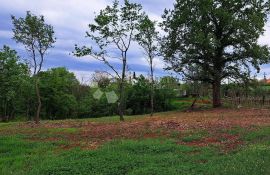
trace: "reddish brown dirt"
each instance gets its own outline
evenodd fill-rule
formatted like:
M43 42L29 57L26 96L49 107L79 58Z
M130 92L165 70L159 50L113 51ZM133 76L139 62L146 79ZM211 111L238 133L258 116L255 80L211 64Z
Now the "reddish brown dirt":
M26 134L30 139L35 140L47 141L66 140L69 144L62 146L63 149L68 149L79 146L86 149L94 149L105 142L106 142L116 139L140 139L149 138L172 137L172 132L180 132L179 140L180 138L190 131L207 131L210 135L200 140L187 143L180 141L178 143L194 146L201 146L216 145L229 150L236 148L239 144L243 144L238 135L229 135L220 131L232 129L234 127L240 127L249 129L255 126L270 126L270 110L242 109L237 110L231 109L213 109L213 110L190 112L173 112L158 114L153 117L143 117L133 121L110 123L99 123L95 122L74 120L70 121L43 122L38 126L31 123L24 123L4 131L0 131L0 134L6 131L6 134L18 133ZM79 132L56 132L56 134L46 137L46 131L52 128L77 128Z
M242 142L239 135L232 135L224 133L223 134L219 133L215 133L214 135L212 132L212 137L206 137L199 140L188 142L184 142L182 141L177 143L180 144L191 146L200 146L198 147L210 146L212 145L220 147L223 151L230 151L236 149L239 145L243 145L244 144L243 140Z

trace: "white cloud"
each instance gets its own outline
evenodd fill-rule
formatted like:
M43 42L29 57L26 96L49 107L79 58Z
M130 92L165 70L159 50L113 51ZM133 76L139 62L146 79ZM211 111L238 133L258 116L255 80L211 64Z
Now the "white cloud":
M66 38L66 32L71 31L73 32L67 37L71 38L79 38L77 37L83 38L88 27L88 24L93 21L94 17L94 12L98 12L108 4L110 3L105 0L92 1L86 0L37 0L39 1L33 0L11 0L13 1L0 0L1 8L2 11L11 14L18 15L16 14L25 15L25 11L30 11L38 15L44 15L45 19L49 24L53 25L56 31L57 38L60 39Z
M129 61L129 65L138 65L145 66L149 67L150 66L148 61L147 61L146 57L138 57L140 58L135 58ZM165 68L165 64L163 60L161 58L157 57L155 59L154 57L153 63L154 69L161 69Z
M90 84L91 80L91 77L94 72L92 71L83 71L73 70L69 70L74 73L76 77L81 83L86 84Z
M12 31L2 30L0 30L0 31L0 38L4 38L8 39L12 38L12 34L13 36Z
M265 45L269 45L270 47L270 22L268 22L265 27L265 31L264 35L261 36L259 40L259 43Z
M54 26L57 39L54 49L50 50L50 53L65 55L77 61L89 63L96 63L99 62L90 57L76 58L74 56L70 55L74 49L75 44L81 45L88 44L92 44L89 40L84 38L85 33L88 29L88 24L92 23L95 15L94 12L98 12L114 0L0 0L1 13L11 14L24 16L25 12L29 10L38 15L44 15L46 22ZM132 0L132 2L137 2L142 4L145 10L149 15L151 19L159 22L162 21L161 16L165 8L172 8L174 0ZM137 65L150 66L143 56L142 50L135 44L130 48L129 54L128 63L132 69L132 65ZM259 42L262 44L266 44L270 46L270 23L267 23L265 35L260 37ZM0 38L7 39L12 37L12 31L3 30L0 24ZM154 64L156 69L162 69L165 67L165 63L161 59L155 58ZM80 77L89 73L91 71L76 71L76 75ZM109 60L114 64L119 63L119 60L115 59ZM16 45L12 48L24 48L20 45ZM270 69L263 69L262 72L266 71L270 73ZM159 27L157 31L161 31Z

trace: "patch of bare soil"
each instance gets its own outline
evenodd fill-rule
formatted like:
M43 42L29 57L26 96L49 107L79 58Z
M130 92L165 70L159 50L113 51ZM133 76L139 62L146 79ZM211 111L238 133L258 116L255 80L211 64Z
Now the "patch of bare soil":
M209 146L213 145L218 147L223 151L227 152L235 149L244 144L245 143L241 140L239 135L232 135L224 133L223 134L218 133L212 134L212 137L206 137L199 140L189 142L185 142L181 141L177 143L179 144L191 146L195 146L202 147Z
M17 126L16 132L22 132L29 134L31 139L31 134L33 134L33 139L38 139L44 141L56 140L60 138L69 141L68 145L63 146L63 149L68 149L79 146L85 149L94 149L106 142L116 139L140 139L149 138L170 137L172 132L182 132L195 130L197 131L204 130L210 133L211 137L207 137L200 140L187 143L181 142L178 143L194 146L201 146L216 145L229 150L234 149L239 145L243 144L238 135L232 135L221 133L220 130L228 130L235 127L249 128L255 126L270 126L270 110L242 109L213 109L213 110L190 112L172 112L164 114L158 114L153 117L147 117L134 121L114 123L99 123L84 121L75 121L77 120L67 121L44 122L39 125L35 125L32 123L25 123ZM37 129L44 129L57 128L78 128L79 132L72 133L64 132L60 132L56 134L55 138L51 137L38 137L42 136L42 132L36 134Z

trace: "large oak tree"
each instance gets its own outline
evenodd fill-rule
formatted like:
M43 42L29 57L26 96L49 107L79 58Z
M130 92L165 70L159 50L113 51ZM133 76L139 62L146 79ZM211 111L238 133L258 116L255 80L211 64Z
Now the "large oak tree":
M253 66L258 71L260 71L260 65L268 63L269 59L269 48L258 44L258 39L264 32L264 27L267 21L267 15L269 11L269 6L268 1L260 0L176 0L173 10L166 10L163 16L164 20L162 24L164 31L168 34L164 37L163 46L163 52L165 56L165 60L169 63L168 69L182 73L187 79L205 82L212 84L213 90L213 106L218 107L222 105L220 95L221 83L223 79L230 78L236 79L248 77ZM196 73L189 74L194 68L196 69Z

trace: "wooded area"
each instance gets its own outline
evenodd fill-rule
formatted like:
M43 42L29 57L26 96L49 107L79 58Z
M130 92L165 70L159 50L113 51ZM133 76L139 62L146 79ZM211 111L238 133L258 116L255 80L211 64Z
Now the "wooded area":
M157 31L158 26L156 21L152 21L144 11L142 5L125 0L122 5L115 1L97 14L93 23L89 25L89 31L85 32L95 45L90 47L75 45L74 55L80 57L89 56L102 62L110 69L102 81L107 84L97 86L106 90L111 90L118 99L115 103L107 105L103 102L98 103L93 99L95 88L80 83L73 74L64 68L56 68L46 71L41 71L47 51L57 42L53 26L46 24L44 16L37 16L28 11L24 19L12 16L14 39L17 43L23 45L30 56L28 62L24 63L15 51L6 46L1 49L1 90L1 117L5 120L13 119L17 116L26 116L29 120L34 116L35 122L39 124L40 116L44 119L55 119L79 117L93 117L105 115L119 115L122 122L125 114L136 114L153 113L159 111L164 111L172 109L169 103L173 89L157 89L158 83L154 79L154 69L153 60L161 56L168 65L167 70L172 70L182 75L183 80L195 83L206 83L212 86L212 95L213 107L220 107L222 103L221 99L222 81L228 79L245 83L250 81L251 65L259 72L261 65L269 62L269 46L258 44L258 37L263 33L269 9L269 2L250 2L226 1L222 2L194 1L194 6L190 7L186 1L177 0L173 10L165 10L163 17L163 22L158 25L167 33L162 35ZM136 43L143 48L145 58L149 63L150 78L138 77L127 77L128 54L132 43ZM120 70L111 63L112 58L120 60L122 68ZM115 52L111 52L112 48L116 48ZM81 108L87 104L88 107Z

